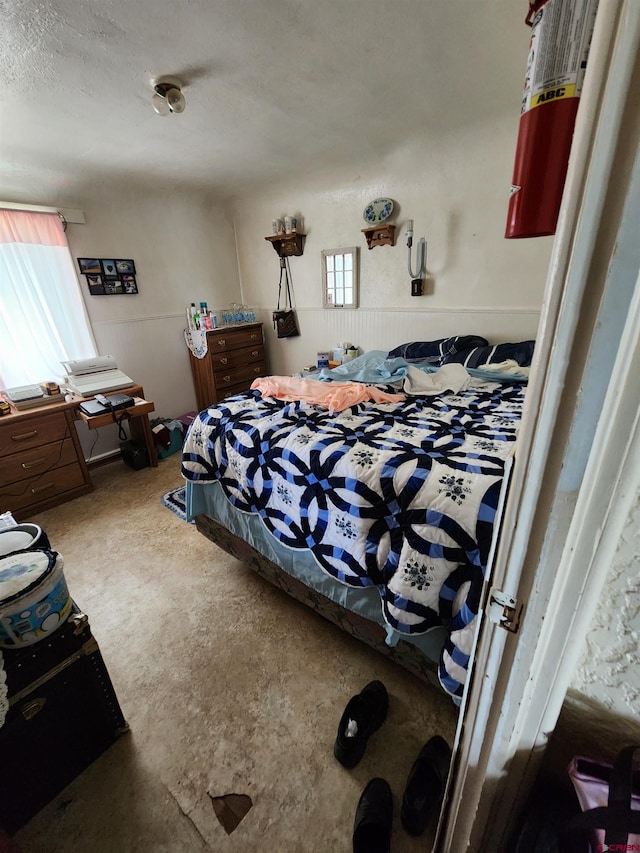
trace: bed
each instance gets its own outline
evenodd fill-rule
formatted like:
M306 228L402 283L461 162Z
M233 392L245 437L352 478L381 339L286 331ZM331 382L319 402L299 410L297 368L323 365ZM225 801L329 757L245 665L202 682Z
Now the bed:
M497 524L520 422L533 343L491 345L477 336L407 343L389 352L373 351L333 370L323 370L314 378L269 377L255 381L250 392L235 395L199 413L189 429L182 453L182 473L186 481L187 513L204 535L336 624L387 654L425 680L435 682L458 701L464 689L485 576L495 547Z

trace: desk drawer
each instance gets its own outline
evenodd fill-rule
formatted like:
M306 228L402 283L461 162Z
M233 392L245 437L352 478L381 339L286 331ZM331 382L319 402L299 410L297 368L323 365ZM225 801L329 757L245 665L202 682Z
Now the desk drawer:
M21 418L18 422L10 418L6 424L0 423L0 457L63 439L70 434L69 426L64 412L57 412L49 414L42 414L41 410L32 418Z
M77 457L72 438L68 438L63 441L55 442L0 458L0 483L12 483L36 476L50 470L77 462Z
M86 484L82 468L77 463L66 465L22 481L0 486L0 506L3 511L10 511L14 514L26 507L30 507L49 500L68 491L81 487Z
M260 344L253 347L249 347L220 353L213 351L211 353L211 364L214 372L227 372L231 369L246 366L252 363L259 362L264 362L264 346Z

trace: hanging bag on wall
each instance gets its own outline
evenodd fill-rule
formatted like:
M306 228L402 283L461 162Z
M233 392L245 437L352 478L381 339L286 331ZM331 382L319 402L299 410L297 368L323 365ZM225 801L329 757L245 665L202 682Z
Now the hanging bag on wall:
M566 828L566 837L573 845L570 849L586 850L595 853L611 850L640 850L640 772L633 770L634 754L640 747L633 745L620 750L613 764L576 756L569 765L568 772L583 812L571 819ZM579 839L583 839L588 846L575 846Z
M290 282L285 258L280 258L280 273L278 301L277 310L273 312L273 322L278 338L283 338L299 336L296 314L292 306L290 286ZM283 309L280 308L282 293L282 284L283 272L286 286Z

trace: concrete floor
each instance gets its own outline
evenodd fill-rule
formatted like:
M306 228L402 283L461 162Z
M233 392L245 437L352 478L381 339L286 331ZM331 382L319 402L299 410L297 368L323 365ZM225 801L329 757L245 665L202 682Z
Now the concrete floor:
M417 840L406 835L399 821L399 808L407 774L421 746L437 732L452 743L458 712L443 692L430 687L293 600L222 551L160 504L161 495L181 482L178 453L152 468L134 472L119 461L93 471L95 492L33 517L64 558L64 571L73 598L87 614L131 729L14 837L22 853L183 853L273 851L288 853L350 850L354 813L362 789L373 775L388 779L394 794L393 853L431 850L431 829ZM331 753L337 725L347 700L373 678L383 680L391 697L388 717L382 728L371 738L361 764L349 771L338 764ZM212 798L231 793L248 795L254 804L235 830L228 835L213 809Z

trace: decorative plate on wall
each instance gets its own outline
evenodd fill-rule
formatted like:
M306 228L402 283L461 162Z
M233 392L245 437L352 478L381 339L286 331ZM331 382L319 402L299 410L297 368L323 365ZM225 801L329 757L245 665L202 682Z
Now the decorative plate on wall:
M378 198L367 205L363 212L363 218L368 224L375 225L384 222L392 213L394 205L392 200L388 198Z

